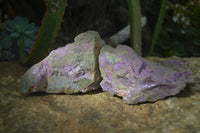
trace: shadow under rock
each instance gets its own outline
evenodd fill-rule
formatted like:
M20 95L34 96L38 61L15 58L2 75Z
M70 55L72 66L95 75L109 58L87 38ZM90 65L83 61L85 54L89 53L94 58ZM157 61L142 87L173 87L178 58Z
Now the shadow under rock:
M91 95L101 93L104 91L100 88L97 89L92 91L84 92L79 92L71 94L69 95Z
M185 97L189 97L195 94L196 92L194 88L193 90L193 85L195 84L191 84L187 85L181 92L180 90L180 93L174 96L170 96L165 98L166 99L160 99L158 100L163 100L173 97L181 98ZM54 95L68 95L65 93L54 93L38 92L33 92L35 93L25 94L22 95L26 96L30 96L35 97L39 96ZM96 94L103 93L103 90L100 88L99 88L96 90L85 92L79 92L71 94L69 94L69 95L74 95L74 96L83 95L92 95ZM138 103L137 105L151 103L155 103L156 101L152 102L148 102ZM113 97L121 99L123 99L122 97L118 96L115 94L114 93ZM130 105L134 105L136 104L128 104Z
M180 93L176 95L177 98L188 97L189 97L195 94L196 92L193 88L192 86L195 84L189 84L181 91L180 92Z
M101 93L104 91L100 88L99 88L96 90L85 92L79 92L71 94L61 93L50 93L39 91L41 92L35 92L28 94L22 94L25 96L30 96L35 97L39 96L54 95L76 95L74 96L79 95L91 95Z
M34 92L29 94L25 94L23 95L30 96L34 96L32 97L37 96L43 96L50 95L48 93L44 92Z

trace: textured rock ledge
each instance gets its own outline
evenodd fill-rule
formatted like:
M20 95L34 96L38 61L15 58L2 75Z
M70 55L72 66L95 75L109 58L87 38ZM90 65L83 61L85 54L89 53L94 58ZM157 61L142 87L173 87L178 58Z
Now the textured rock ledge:
M98 33L94 31L89 31L79 35L75 38L75 42L67 45L52 51L45 59L40 62L36 64L24 74L22 78L21 77L20 89L23 93L27 93L40 91L44 91L48 93L66 93L68 94L78 92L84 92L97 89L99 87L99 83L101 79L98 67L98 57L100 49L103 43Z
M159 100L155 102L136 105L131 105L125 104L123 100L117 97L113 97L112 93L106 92L91 91L83 95L62 95L52 94L42 95L37 93L30 96L21 94L18 88L20 77L28 70L17 62L0 62L0 133L76 133L122 133L200 133L200 81L200 58L172 58L171 56L170 60L178 59L181 60L185 60L189 63L192 73L195 78L194 84L191 84L183 90L177 95L163 100ZM147 57L147 61L158 62L166 60L166 58L152 57ZM11 77L14 79L7 84L1 84L5 77Z

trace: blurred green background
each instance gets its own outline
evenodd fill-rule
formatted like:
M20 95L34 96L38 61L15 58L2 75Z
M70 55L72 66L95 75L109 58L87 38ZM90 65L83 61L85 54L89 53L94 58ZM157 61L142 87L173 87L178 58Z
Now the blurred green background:
M66 8L65 14L63 18L64 22L63 22L60 30L55 41L51 47L51 49L66 45L67 43L72 42L74 37L80 33L89 30L95 30L100 33L100 34L105 41L111 36L129 24L129 14L127 2L128 1L122 0L68 0L68 5ZM166 13L159 36L152 54L150 56L162 56L160 57L178 56L183 57L200 56L200 0L169 0L166 9ZM41 25L41 20L46 10L44 0L0 0L0 32L2 33L5 28L7 20L13 19L17 16L25 17L28 18L29 22L32 22L39 26ZM140 0L142 16L146 18L146 23L142 30L142 52L143 56L147 56L151 44L153 32L157 21L161 5L161 1L155 0ZM122 43L130 46L130 39ZM0 40L2 37L0 33Z

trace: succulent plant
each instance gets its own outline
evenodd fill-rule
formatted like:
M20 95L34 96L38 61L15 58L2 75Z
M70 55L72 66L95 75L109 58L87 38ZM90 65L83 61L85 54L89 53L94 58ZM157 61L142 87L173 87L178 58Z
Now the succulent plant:
M33 23L29 23L28 19L26 18L21 17L17 16L14 20L8 20L7 23L5 31L2 36L2 38L0 42L0 58L2 58L3 50L12 51L16 52L14 53L18 52L19 47L21 42L23 42L24 48L26 50L31 50L35 41L39 28Z

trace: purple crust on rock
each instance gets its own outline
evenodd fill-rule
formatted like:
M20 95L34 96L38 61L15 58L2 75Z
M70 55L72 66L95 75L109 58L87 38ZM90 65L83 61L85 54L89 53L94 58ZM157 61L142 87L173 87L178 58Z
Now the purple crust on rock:
M101 79L99 72L97 69L98 65L96 65L98 61L98 56L100 52L100 49L103 44L100 37L98 33L93 31L88 31L77 36L74 43L70 43L65 46L52 51L47 57L40 62L36 64L31 68L22 76L20 84L20 90L24 93L32 92L43 91L50 93L66 93L68 94L78 92L84 92L96 89L99 87L99 83Z
M101 74L103 79L100 84L103 90L107 91L122 97L130 104L135 104L148 101L150 102L155 101L159 99L162 99L168 96L175 95L181 91L186 85L186 83L192 81L191 72L188 63L180 60L169 60L158 63L153 63L146 60L136 54L130 47L122 45L118 45L116 49L109 46L103 46L100 52L99 61L99 66Z

